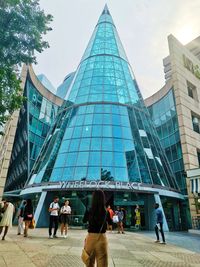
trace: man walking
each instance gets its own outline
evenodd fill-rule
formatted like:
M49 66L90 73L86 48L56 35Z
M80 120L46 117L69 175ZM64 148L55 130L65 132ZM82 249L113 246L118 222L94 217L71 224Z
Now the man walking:
M165 242L165 238L163 228L163 213L161 209L159 208L159 204L157 203L155 204L156 216L156 222L155 231L157 239L155 242L157 243L166 244ZM160 231L162 238L162 242L160 242L159 237L159 231Z
M58 227L58 222L59 218L58 220L59 210L60 208L58 203L59 199L58 197L54 197L54 201L50 204L49 209L50 214L49 231L49 238L57 238L56 234ZM52 229L54 225L54 233L52 236Z

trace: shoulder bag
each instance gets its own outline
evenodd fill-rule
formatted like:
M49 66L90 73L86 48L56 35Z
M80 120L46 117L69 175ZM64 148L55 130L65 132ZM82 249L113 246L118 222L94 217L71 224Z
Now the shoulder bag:
M85 249L85 246L82 251L81 258L83 262L86 266L88 266L90 262L90 260L94 252L94 251L89 254L88 253ZM105 221L106 223L107 212L106 212L104 220L99 232L99 235L97 240L97 242L100 237L101 232L103 228Z

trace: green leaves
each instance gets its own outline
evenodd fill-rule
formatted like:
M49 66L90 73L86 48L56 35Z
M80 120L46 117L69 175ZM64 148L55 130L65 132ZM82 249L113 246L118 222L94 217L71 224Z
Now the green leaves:
M53 18L51 15L45 15L44 11L40 9L39 2L38 0L0 0L0 125L4 124L15 109L17 109L21 106L24 99L22 95L22 91L20 87L20 81L17 75L17 70L22 63L30 64L31 63L36 63L35 51L40 53L49 46L48 42L43 40L43 36L50 30L49 24Z

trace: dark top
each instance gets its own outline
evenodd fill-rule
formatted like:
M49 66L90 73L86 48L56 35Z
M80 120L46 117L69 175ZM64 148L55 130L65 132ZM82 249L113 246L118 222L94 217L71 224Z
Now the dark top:
M24 209L24 220L31 221L33 218L33 207L32 206L28 206L26 205Z
M107 228L107 222L109 219L109 215L107 211L105 209L105 212L101 218L100 220L91 214L91 210L86 210L83 220L83 223L89 222L88 228L88 232L90 233L105 233ZM102 226L103 224L103 228ZM101 232L100 231L101 229Z
M163 214L161 209L159 208L157 208L156 211L156 222L159 223L163 223Z

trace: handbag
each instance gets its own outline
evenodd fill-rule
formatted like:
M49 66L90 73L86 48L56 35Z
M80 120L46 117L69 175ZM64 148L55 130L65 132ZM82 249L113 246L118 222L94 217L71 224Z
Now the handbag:
M117 215L114 215L113 218L113 223L118 223L119 221L119 219Z
M33 217L29 225L29 229L34 229L35 227L35 221Z
M83 262L86 266L88 266L90 262L90 258L91 260L93 253L94 255L94 251L92 251L89 255L88 253L85 249L85 246L82 251L81 258ZM102 225L100 229L98 238L97 240L99 239L101 231L102 231L104 224L106 220L107 215L107 211Z

